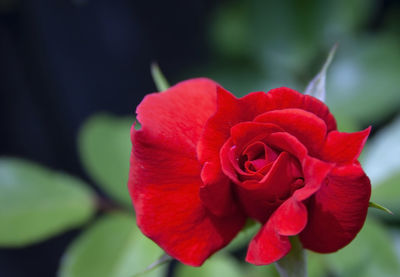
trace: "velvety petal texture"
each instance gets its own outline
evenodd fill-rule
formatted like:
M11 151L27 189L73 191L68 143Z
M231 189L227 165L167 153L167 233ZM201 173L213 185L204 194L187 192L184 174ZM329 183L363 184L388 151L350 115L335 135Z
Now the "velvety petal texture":
M348 244L356 235L360 230L364 223L366 217L371 191L370 181L358 164L337 167L333 170L320 189L311 199L308 205L309 217L308 224L305 230L301 233L300 238L304 247L317 252L325 253L334 252Z
M242 227L245 221L245 217L239 213L234 216L219 218L209 212L200 199L199 192L200 188L203 184L200 177L201 167L196 157L195 148L205 122L215 111L216 83L206 79L197 79L181 83L161 93L151 94L144 99L137 109L138 119L142 126L141 130L137 131L132 127L132 149L130 173L128 185L135 209L138 225L144 234L161 246L167 253L188 265L199 266L214 252L228 244Z
M298 235L304 247L322 253L333 252L345 246L355 237L362 227L366 217L371 190L370 182L357 160L370 132L370 128L356 133L345 133L337 131L336 122L326 105L314 97L303 95L289 88L277 88L266 93L257 91L239 99L211 80L200 78L182 82L161 93L147 95L137 109L137 117L142 126L140 130L132 129L132 148L130 172L128 186L136 213L138 225L144 234L153 240L171 256L186 264L196 266L200 265L212 254L229 243L243 227L247 217L260 222L262 226L257 234L250 242L246 258L248 262L258 265L270 264L285 256L291 249L289 237Z

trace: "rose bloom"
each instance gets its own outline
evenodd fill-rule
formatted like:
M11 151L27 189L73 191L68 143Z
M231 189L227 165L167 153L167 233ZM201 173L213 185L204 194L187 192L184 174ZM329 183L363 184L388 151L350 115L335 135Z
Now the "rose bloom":
M244 226L247 218L261 222L261 228L249 244L246 261L258 265L265 265L276 261L286 255L292 248L288 237L298 235L304 248L321 253L333 252L347 245L361 229L366 217L371 190L370 182L357 160L371 129L348 134L337 131L336 122L326 105L317 99L284 87L271 90L267 93L257 91L239 99L210 79L200 78L182 82L163 92L147 95L137 108L137 118L141 125L140 131L132 128L131 135L133 144L128 186L136 213L138 225L144 234L154 241L171 256L188 265L199 266L211 255L228 244Z

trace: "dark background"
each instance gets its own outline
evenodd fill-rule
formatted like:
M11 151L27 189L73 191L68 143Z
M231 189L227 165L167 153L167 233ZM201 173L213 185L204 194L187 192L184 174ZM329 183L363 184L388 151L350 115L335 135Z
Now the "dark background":
M80 0L42 0L20 1L2 0L0 6L0 154L25 158L81 177L90 182L83 170L78 158L76 138L79 127L88 116L99 111L106 111L119 115L133 115L136 107L145 94L155 91L148 66L153 60L158 62L171 83L177 82L185 70L209 63L213 59L207 34L209 18L217 5L215 1L207 0L176 1ZM0 276L14 277L19 276L54 276L61 256L67 245L79 231L71 231L45 242L22 249L0 249ZM371 14L361 28L370 32L377 32L382 28L386 15L394 9L399 10L399 1L394 0L376 1Z
M78 159L76 140L78 128L89 115L101 111L107 111L119 115L133 115L136 107L145 94L156 91L150 73L150 63L155 60L163 67L165 75L169 76L171 81L182 69L207 58L207 46L205 42L205 20L215 1L158 1L100 0L94 1L40 0L15 2L0 2L0 87L0 154L21 157L83 177L89 182ZM0 276L54 276L62 253L77 231L73 231L33 246L22 249L0 249Z

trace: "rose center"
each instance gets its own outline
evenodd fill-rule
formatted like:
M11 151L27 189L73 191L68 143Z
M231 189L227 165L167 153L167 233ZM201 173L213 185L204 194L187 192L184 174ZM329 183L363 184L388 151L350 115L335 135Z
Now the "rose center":
M254 173L260 171L262 171L268 167L270 167L279 155L279 151L276 150L264 144L263 142L257 141L247 146L243 152L239 159L239 165L242 170L248 173Z
M261 222L265 222L277 207L287 199L292 196L295 191L303 187L305 184L301 165L297 157L286 151L275 147L264 140L258 140L250 143L244 147L234 145L229 148L228 156L230 165L225 168L225 172L228 172L228 176L236 183L235 192L237 196L240 200L247 215Z

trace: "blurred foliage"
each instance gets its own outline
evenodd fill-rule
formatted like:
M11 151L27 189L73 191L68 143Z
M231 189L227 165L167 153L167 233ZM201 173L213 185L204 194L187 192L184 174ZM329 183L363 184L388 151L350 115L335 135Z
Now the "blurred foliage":
M338 51L327 74L327 102L338 121L339 131L355 131L372 124L375 132L367 144L361 161L373 184L372 201L387 207L394 212L394 217L377 210L371 212L363 229L352 243L336 253L325 255L307 252L309 277L362 277L376 276L389 277L400 276L400 118L389 120L399 114L400 89L397 83L400 66L400 43L398 14L389 12L383 27L372 31L368 28L378 1L366 0L335 0L267 1L261 0L239 1L220 1L208 21L211 59L201 66L184 71L180 80L199 75L215 79L228 89L240 96L252 91L267 91L273 87L286 86L302 91L321 67L328 51L338 41ZM112 276L129 277L144 270L162 255L162 251L152 242L143 236L136 225L127 186L131 146L129 137L134 118L99 114L90 117L82 127L78 137L78 148L82 163L91 180L111 199L113 212L107 211L85 227L84 232L68 247L62 260L59 273L59 277ZM103 198L92 191L79 179L19 159L1 158L0 166L0 247L23 247L89 222L95 211L104 210L101 205ZM175 263L168 270L168 276L221 276L278 277L274 265L258 267L244 263L243 256L249 241L259 229L258 223L240 233L229 246L212 257L201 268L194 268ZM160 266L142 276L167 276L167 266Z
M390 277L397 277L400 271L400 264L393 245L389 232L377 221L372 218L368 218L364 227L355 239L347 246L343 249L335 253L326 255L320 255L317 257L326 261L322 263L328 266L326 268L336 276L347 277L371 277L375 276Z
M325 1L311 0L293 1L289 0L275 1L252 0L222 2L212 16L210 24L210 48L214 56L212 61L202 67L192 69L192 75L205 75L218 81L225 87L240 96L252 91L267 91L275 87L286 86L302 91L321 66L330 48L337 42L339 43L337 54L327 75L327 102L333 112L338 118L339 126L344 126L344 130L351 131L361 125L381 122L397 111L400 104L400 89L396 84L400 70L400 40L395 27L387 27L379 32L369 32L367 27L376 9L377 1L367 0L335 0ZM182 80L188 78L186 69Z
M163 252L157 245L143 235L135 224L135 219L131 216L117 212L106 215L98 220L81 235L76 240L67 250L62 260L59 275L61 277L132 277L134 274L142 272L145 268L161 256ZM150 277L161 276L166 268L162 266L145 274L139 276Z
M78 137L78 144L81 160L85 168L95 182L107 193L116 200L125 205L131 208L131 202L127 188L127 184L129 169L129 161L131 149L130 136L130 131L131 127L134 122L134 118L119 118L111 115L103 114L98 114L88 119L82 127Z
M396 84L400 70L400 37L392 36L385 34L381 34L378 36L361 36L357 39L347 39L341 43L341 47L336 62L332 64L332 70L329 80L328 95L327 102L335 114L342 114L351 117L364 124L378 123L398 110L400 103L400 89Z
M224 276L235 277L239 277L243 276L242 268L233 258L221 253L218 253L210 259L205 262L203 266L199 267L192 267L184 265L180 265L177 270L176 275L178 277L188 277L186 276L195 277L217 277Z
M63 173L52 171L33 163L13 158L0 158L0 246L7 247L20 247L41 241L59 233L78 226L89 220L95 211L94 199L94 194L85 183L78 179Z

